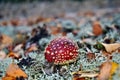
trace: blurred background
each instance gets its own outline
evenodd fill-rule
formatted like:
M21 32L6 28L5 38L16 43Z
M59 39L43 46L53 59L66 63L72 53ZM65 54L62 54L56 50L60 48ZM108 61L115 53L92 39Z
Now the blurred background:
M101 8L103 9L108 8L115 8L119 7L120 1L118 0L0 0L0 19L18 18L20 16L26 17L31 16L41 15L42 16L52 16L61 15L66 12L70 13L71 12L79 12L83 10L93 10Z

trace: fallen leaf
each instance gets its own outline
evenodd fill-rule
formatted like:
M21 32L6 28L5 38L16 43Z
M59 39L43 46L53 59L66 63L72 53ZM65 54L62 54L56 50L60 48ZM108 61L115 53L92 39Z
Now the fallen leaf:
M84 16L89 17L91 17L95 15L96 14L92 11L86 11L84 14Z
M112 76L115 72L117 69L119 65L117 63L113 62L112 63L112 67L110 71L110 78L109 76L110 80L112 80Z
M110 53L115 51L119 49L120 47L120 43L113 43L109 44L101 43L105 48L106 51Z
M8 24L8 22L6 21L2 21L1 24L3 26L7 26Z
M85 80L85 78L96 78L98 75L98 73L91 71L79 71L75 72L72 72L73 78L73 80Z
M75 78L77 77L73 78L73 80L85 80L85 78L77 78L79 77Z
M112 80L112 75L114 74L118 67L118 64L114 62L107 61L105 62L101 65L100 72L99 77L98 75L98 80Z
M11 52L6 56L11 57L15 59L19 59L20 58L20 54L16 53L11 51Z
M10 45L13 43L13 39L10 37L4 34L2 34L1 37L0 44L1 42L0 49L1 49Z
M16 20L14 19L10 21L11 25L16 26L20 25L19 24L19 20L17 18Z
M98 80L108 80L110 75L110 71L112 67L112 65L110 61L109 61L102 63L102 65L100 67L100 73L98 77Z
M86 56L88 60L89 61L95 59L95 57L96 57L94 53L90 52L89 51L86 55Z
M4 51L0 51L0 60L2 60L6 58L6 53Z
M3 77L3 80L7 80L7 79L7 78L11 78L9 79L8 80L10 80L12 78L13 78L13 80L17 78L17 77L21 77L26 78L28 77L26 73L20 69L18 65L14 63L11 63L8 68L7 68L5 77Z
M98 36L102 34L103 32L102 28L99 22L98 21L94 21L96 22L93 22L93 34L96 36Z
M2 80L17 80L15 78L11 77L3 77Z
M32 44L27 50L26 48L25 55L26 55L31 52L36 51L38 51L37 45L36 44Z
M97 48L96 49L105 51L109 53L116 52L114 51L119 50L120 46L120 43L113 43L109 44L97 42L97 44L93 46L95 47L93 48Z

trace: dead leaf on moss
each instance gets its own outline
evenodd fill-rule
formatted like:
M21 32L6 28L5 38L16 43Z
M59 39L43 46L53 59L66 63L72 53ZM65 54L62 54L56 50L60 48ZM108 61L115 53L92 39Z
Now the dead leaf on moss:
M107 61L103 63L100 68L100 73L98 77L98 80L108 80L112 78L112 76L115 72L118 67L118 64L114 62Z
M75 78L77 77L73 78L73 80L85 80L85 78L77 78L79 77Z
M115 43L109 44L101 43L105 48L106 51L110 53L115 51L119 49L120 47L120 43Z
M2 80L17 80L15 78L11 77L3 77Z
M112 65L110 61L106 61L108 62L104 62L100 67L100 73L98 77L98 80L108 80L110 75L110 71L112 67Z
M96 22L93 22L93 34L96 36L98 36L102 34L103 32L102 28L99 22L98 21L94 21Z
M16 53L11 51L11 52L6 56L11 57L15 59L19 59L20 58L20 54Z
M0 60L2 60L6 58L6 53L4 51L0 51Z
M117 63L113 62L112 63L112 67L110 71L110 78L109 76L110 80L112 80L112 76L115 72L117 69L119 65Z
M8 46L12 44L13 43L13 39L10 37L4 34L2 34L1 37L0 41L1 45L0 44L0 49L4 49L3 48Z
M3 80L7 80L9 77L9 80L11 79L12 80L17 79L15 78L20 77L27 78L28 77L26 73L20 69L18 65L13 63L11 63L8 68L7 68L5 77L3 77Z
M86 55L87 59L89 60L87 61L94 60L96 58L95 54L91 52L88 52Z
M95 45L94 46L96 49L105 51L109 53L115 52L115 51L119 50L120 46L120 43L112 43L110 44L102 43L99 42Z
M75 72L72 72L73 78L73 80L85 80L85 78L94 78L98 76L98 73L91 71L79 71Z

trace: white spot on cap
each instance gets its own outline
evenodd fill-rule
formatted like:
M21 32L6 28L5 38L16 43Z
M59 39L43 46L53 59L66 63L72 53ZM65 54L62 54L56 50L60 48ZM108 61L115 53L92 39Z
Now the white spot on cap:
M54 52L57 53L57 51Z
M55 57L52 58L55 59Z
M66 47L67 46L64 46L64 50Z
M54 55L54 53L51 53L51 55Z
M56 49L56 47L53 48Z
M59 53L62 53L64 51L60 50Z
M56 45L59 46L59 44Z
M62 47L60 46L57 48L60 49Z
M62 56L62 59L64 59L64 56Z
M70 55L72 55L74 54L70 52Z
M60 43L63 44L63 42Z
M46 53L50 54L49 53L51 52L47 50Z

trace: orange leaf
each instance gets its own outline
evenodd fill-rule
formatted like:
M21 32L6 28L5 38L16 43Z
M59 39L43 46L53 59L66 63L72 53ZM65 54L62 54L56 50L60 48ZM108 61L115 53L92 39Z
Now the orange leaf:
M3 76L2 80L16 80L16 78L10 77L6 77L8 76L4 77Z
M12 44L13 43L13 39L10 37L4 34L1 35L1 41L0 39L1 44L0 47L1 49Z
M94 23L93 21L93 32L95 36L101 35L103 32L102 28L99 22L95 21Z
M26 73L19 68L18 65L17 65L13 63L11 63L7 69L6 74L6 76L13 77L14 78L19 77L23 76L21 77L27 78L28 77Z
M111 80L112 78L113 73L114 74L118 67L118 64L114 62L107 61L105 62L101 65L100 72L99 77L98 75L98 80Z
M112 63L112 67L110 71L110 77L109 75L110 80L112 79L112 75L114 74L117 69L119 65L117 63L113 62Z
M8 55L8 57L10 57L18 59L20 58L20 55L16 53L12 52L11 51Z

